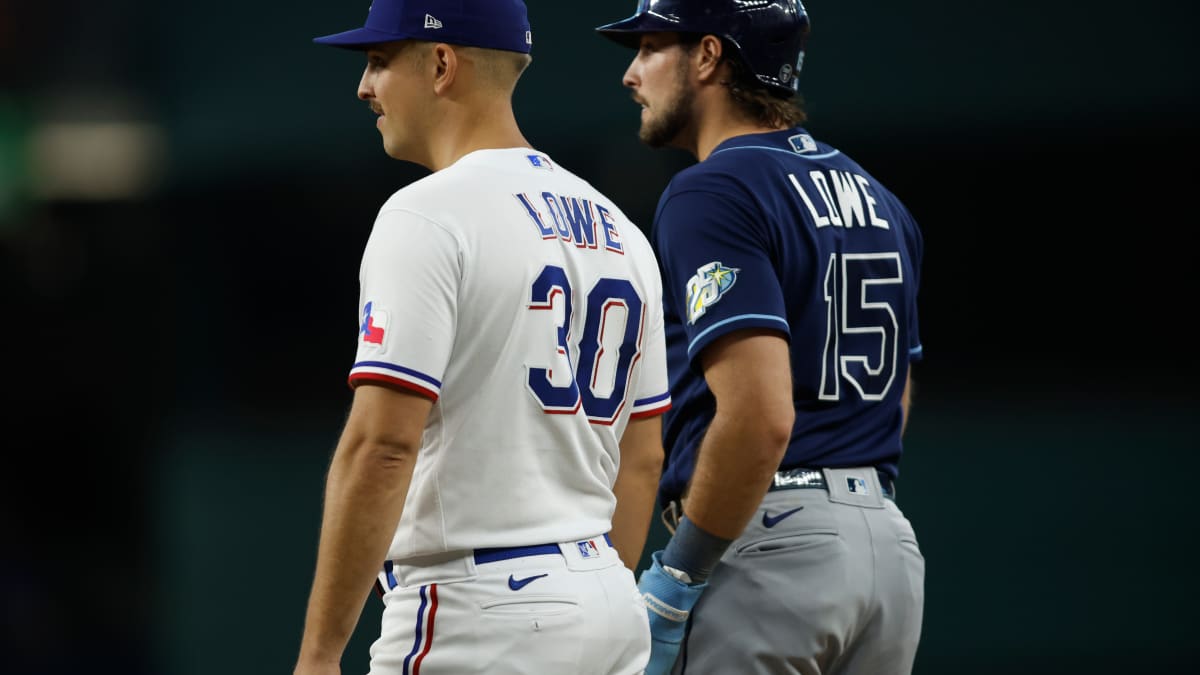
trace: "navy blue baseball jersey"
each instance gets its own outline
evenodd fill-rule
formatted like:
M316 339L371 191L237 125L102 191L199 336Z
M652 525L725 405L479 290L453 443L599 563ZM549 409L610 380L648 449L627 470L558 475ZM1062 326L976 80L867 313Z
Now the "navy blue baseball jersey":
M676 175L660 198L651 233L662 270L672 409L664 417L664 443L668 457L660 489L661 505L681 495L691 475L700 442L714 414L715 402L701 371L699 355L715 339L733 331L750 328L777 330L789 340L796 422L781 468L874 466L895 479L901 454L902 410L900 404L910 362L921 358L917 308L923 241L916 222L899 200L855 161L831 146L815 141L803 128L737 136L718 145L709 157Z

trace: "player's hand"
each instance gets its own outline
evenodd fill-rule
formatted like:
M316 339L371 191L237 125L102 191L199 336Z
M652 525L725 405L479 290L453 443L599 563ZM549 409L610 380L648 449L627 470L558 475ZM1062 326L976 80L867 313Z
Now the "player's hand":
M644 571L638 580L638 588L646 605L651 634L651 656L644 675L665 675L669 673L678 655L685 632L687 620L702 591L707 587L707 583L689 585L669 574L661 567L662 550L652 553L652 566Z

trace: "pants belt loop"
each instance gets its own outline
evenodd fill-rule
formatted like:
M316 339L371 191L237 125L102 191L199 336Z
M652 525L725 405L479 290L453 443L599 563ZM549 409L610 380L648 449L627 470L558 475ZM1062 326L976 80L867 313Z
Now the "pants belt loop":
M667 530L673 535L683 514L681 502L678 500L671 500L663 509L661 513L661 519Z

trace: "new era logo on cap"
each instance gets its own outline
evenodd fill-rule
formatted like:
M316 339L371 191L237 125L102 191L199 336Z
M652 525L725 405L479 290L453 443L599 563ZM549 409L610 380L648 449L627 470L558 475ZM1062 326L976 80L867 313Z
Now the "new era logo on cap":
M365 24L360 28L315 38L313 42L350 49L367 49L372 45L401 40L435 40L454 45L527 53L531 52L532 36L524 0L456 0L452 3L441 0L373 0Z

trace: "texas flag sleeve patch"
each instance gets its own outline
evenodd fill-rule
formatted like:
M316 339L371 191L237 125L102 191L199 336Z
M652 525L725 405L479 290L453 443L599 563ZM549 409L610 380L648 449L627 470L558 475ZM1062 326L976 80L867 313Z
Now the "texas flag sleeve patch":
M367 302L363 308L358 336L359 345L358 352L359 360L353 365L347 382L352 388L365 381L381 382L413 391L436 401L440 395L441 381L415 369L387 361L386 347L389 333L389 314L374 302Z

